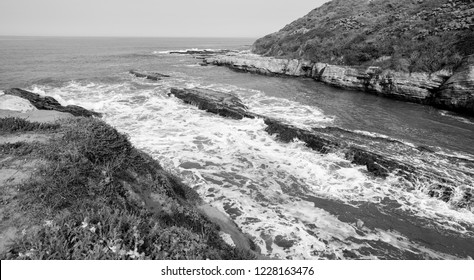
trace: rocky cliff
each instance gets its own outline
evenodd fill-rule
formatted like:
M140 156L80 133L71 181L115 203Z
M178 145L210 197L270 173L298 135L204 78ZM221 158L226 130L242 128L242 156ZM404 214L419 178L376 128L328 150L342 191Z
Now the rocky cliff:
M474 76L474 62L473 56L469 56L464 59L461 66L454 73L448 70L442 70L432 73L408 73L371 66L366 67L360 66L341 66L304 60L267 57L251 54L241 54L231 53L226 55L218 55L206 58L204 61L209 64L229 67L236 70L266 75L279 75L312 78L327 84L343 88L364 91L395 99L431 105L468 114L474 115L473 100Z
M305 16L289 24L280 30L257 40L252 47L252 53L263 56L234 54L223 55L207 58L208 64L225 65L237 70L268 75L283 75L309 77L327 84L344 88L360 90L396 99L431 105L467 114L474 115L473 95L474 83L473 71L474 63L474 0L333 0L313 10Z
M439 106L448 108L452 110L458 110L466 113L473 114L474 110L474 55L466 57L461 65L457 70L441 88L437 93L434 102Z

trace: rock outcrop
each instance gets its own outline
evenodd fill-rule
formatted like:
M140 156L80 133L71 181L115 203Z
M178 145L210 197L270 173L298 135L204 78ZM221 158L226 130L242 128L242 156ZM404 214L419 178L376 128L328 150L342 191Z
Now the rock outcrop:
M436 94L434 101L435 104L441 107L456 111L460 111L472 115L474 111L474 54L465 58L458 69L440 89Z
M201 50L199 49L193 49L191 50L184 50L170 51L169 54L191 55L208 56L210 55L223 54L230 52L232 50L224 49L220 49L222 50L216 49L218 50L206 49Z
M27 100L35 107L40 110L53 110L61 112L69 113L75 116L92 117L101 117L102 114L77 106L73 105L63 106L55 99L49 96L41 96L38 94L17 88L13 88L4 91L5 94L19 97Z
M425 191L431 196L452 204L457 207L474 207L472 188L462 186L474 185L474 175L472 171L473 162L463 159L446 157L432 152L428 149L412 147L395 140L369 136L338 128L315 128L311 130L302 129L279 120L274 119L253 113L246 108L238 98L230 94L200 89L172 89L171 94L206 111L226 117L237 119L248 118L262 118L267 126L266 132L277 137L280 141L290 142L296 139L305 143L310 148L321 153L336 153L343 154L345 158L356 164L366 166L368 172L375 176L384 178L394 174L414 184L422 182L430 187ZM457 170L450 176L436 170ZM415 156L417 164L412 163Z
M144 78L149 80L156 81L160 80L165 77L169 77L171 76L155 72L149 73L143 72L139 72L134 70L130 70L129 73L135 76L140 78Z
M194 105L203 110L226 117L229 117L235 119L242 119L245 117L254 118L254 116L248 113L245 105L236 97L226 93L214 91L206 89L185 89L171 88L171 92L169 93L182 100L186 103Z
M204 59L205 63L222 66L226 66L234 70L266 75L278 75L310 78L334 86L354 90L359 90L395 99L430 105L468 114L474 115L474 101L472 92L474 88L474 58L466 59L462 66L454 74L450 71L444 70L433 73L408 73L389 70L383 70L377 67L362 67L340 66L323 63L315 63L307 60L287 59L264 57L252 54L233 54L217 55Z

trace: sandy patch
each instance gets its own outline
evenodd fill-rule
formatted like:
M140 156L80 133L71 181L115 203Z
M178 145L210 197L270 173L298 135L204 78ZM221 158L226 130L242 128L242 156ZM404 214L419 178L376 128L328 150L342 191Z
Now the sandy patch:
M37 110L28 100L21 98L17 96L9 95L1 95L0 93L0 110L8 110L22 112L36 111Z
M11 117L16 117L26 119L33 122L52 123L60 119L69 118L74 116L72 114L51 110L40 110L25 112L20 112L9 110L0 110L0 118Z

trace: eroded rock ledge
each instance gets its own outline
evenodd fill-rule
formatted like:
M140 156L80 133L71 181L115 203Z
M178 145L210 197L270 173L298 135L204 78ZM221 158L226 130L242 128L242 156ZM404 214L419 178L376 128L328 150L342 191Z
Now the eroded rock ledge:
M141 72L133 70L130 70L129 73L139 78L144 78L149 80L156 81L160 80L163 78L171 77L168 75L155 72Z
M406 73L389 70L383 70L377 67L362 67L340 66L295 59L281 59L250 54L236 53L227 53L204 58L204 63L228 67L235 70L266 75L278 75L310 78L334 86L348 89L359 90L395 99L429 105L470 115L474 115L474 55L465 58L460 68L454 73L444 70L433 73Z
M62 106L57 100L49 96L41 96L38 94L17 88L14 88L3 91L7 95L17 96L27 100L35 107L40 110L53 110L66 113L70 113L74 116L93 117L101 117L103 114L89 110L88 110L79 106L71 105L66 106Z
M363 135L336 127L305 129L300 128L282 121L253 113L246 108L239 99L231 94L203 89L183 89L171 88L171 94L187 103L192 104L203 110L226 117L237 119L248 118L262 118L267 126L266 132L277 137L280 141L287 142L297 139L304 142L309 148L322 153L338 153L355 164L366 166L368 172L375 176L385 178L394 174L407 181L411 187L422 184L430 187L425 190L427 194L449 203L456 207L469 208L474 206L472 185L474 185L474 175L472 171L474 162L469 160L440 155L425 147L412 147L396 140ZM454 173L447 176L444 170L450 170Z

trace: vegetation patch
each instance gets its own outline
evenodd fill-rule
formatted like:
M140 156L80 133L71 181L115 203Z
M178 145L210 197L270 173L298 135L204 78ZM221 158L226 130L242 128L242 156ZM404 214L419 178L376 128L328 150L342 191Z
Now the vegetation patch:
M57 123L44 123L32 122L21 118L13 117L7 117L5 118L0 118L0 133L26 132L31 131L37 131L39 130L48 131L56 130L61 126Z
M253 52L264 55L289 58L302 58L317 62L345 65L377 66L387 69L410 72L433 72L443 69L454 69L459 66L462 57L474 53L474 2L467 0L375 0L371 1L361 0L333 0L314 10L275 33L266 36L256 41L253 46Z
M75 118L62 121L56 137L39 149L36 154L45 164L38 167L36 172L27 183L20 186L19 195L21 205L32 216L35 223L21 237L17 238L1 259L217 259L243 259L254 258L253 254L230 247L219 237L219 228L196 210L196 206L201 200L196 192L165 171L159 164L146 154L133 148L127 137L98 119Z

